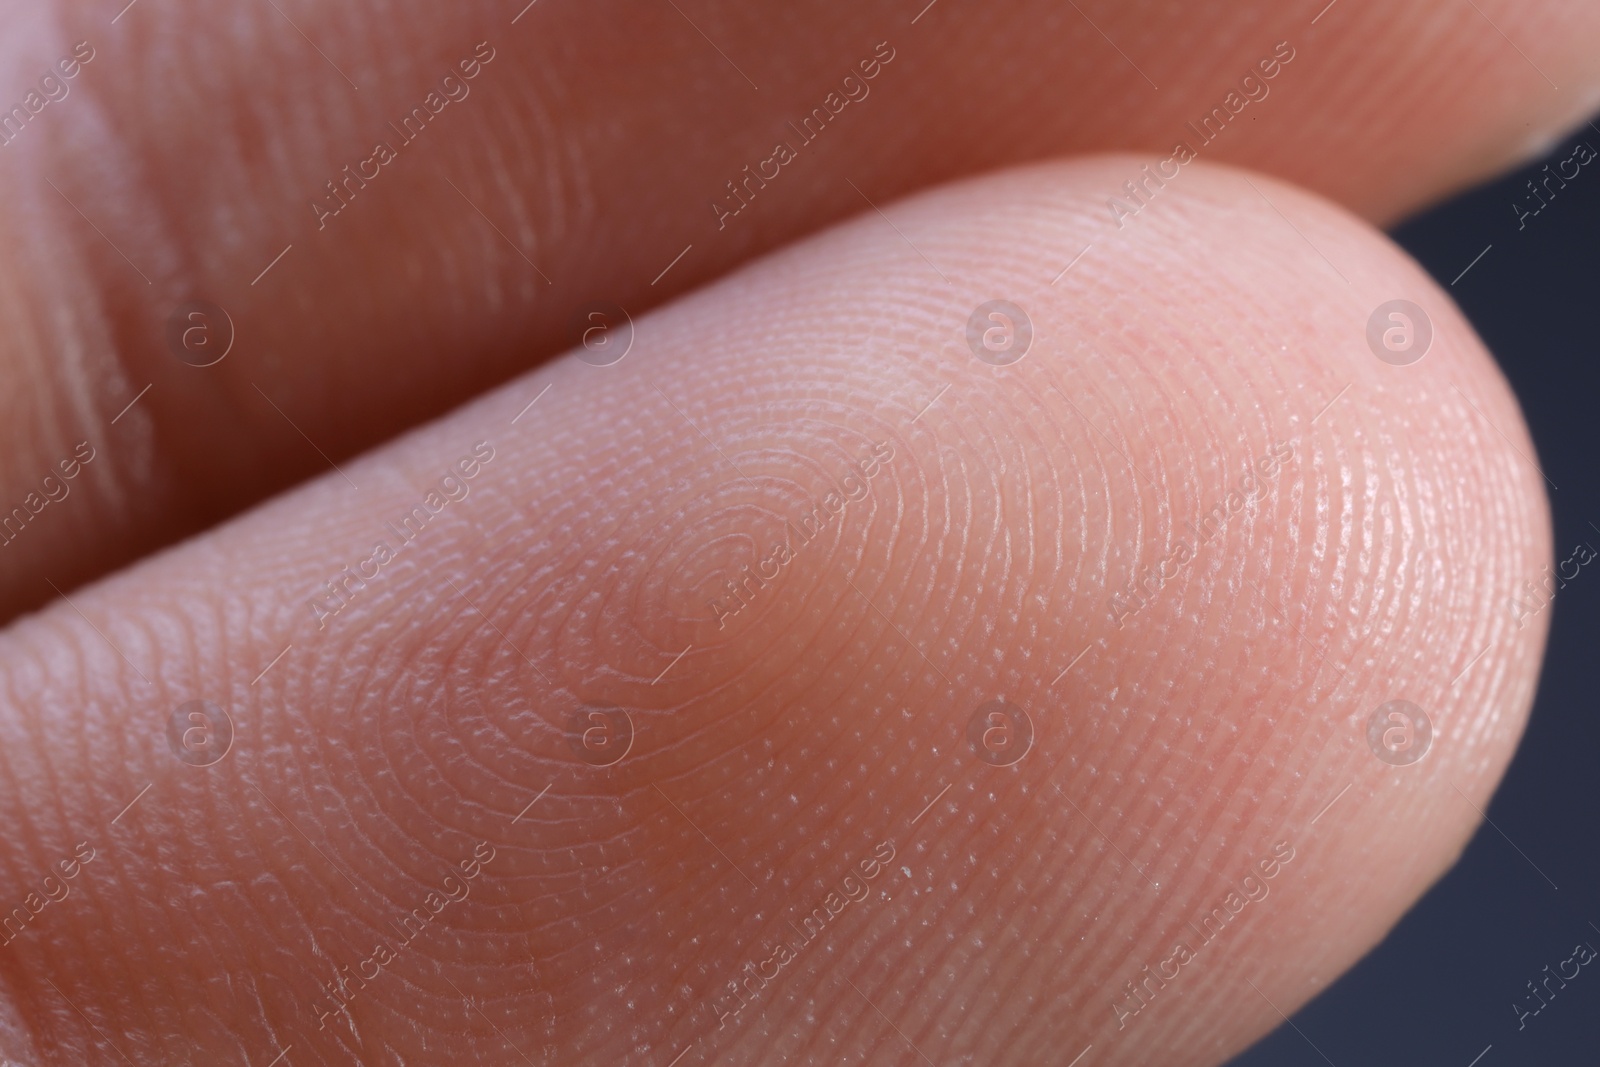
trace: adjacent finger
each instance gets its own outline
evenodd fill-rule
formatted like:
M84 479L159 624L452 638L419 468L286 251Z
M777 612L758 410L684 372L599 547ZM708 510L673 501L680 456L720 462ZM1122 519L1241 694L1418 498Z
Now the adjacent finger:
M1026 3L995 9L958 3L818 5L781 14L735 4L570 5L478 2L464 5L134 4L74 3L16 12L9 68L21 82L54 70L3 150L0 287L7 331L0 362L6 429L0 441L0 504L9 509L0 610L15 612L211 522L470 397L587 336L621 351L629 318L763 250L937 180L1055 154L1128 147L1151 155L1094 192L1081 245L1056 249L1062 262L1163 210L1164 184L1196 160L1241 162L1294 179L1381 221L1508 163L1594 108L1600 11L1579 0L1522 3L1242 2L1192 6ZM86 478L69 483L58 468L80 451L95 453Z

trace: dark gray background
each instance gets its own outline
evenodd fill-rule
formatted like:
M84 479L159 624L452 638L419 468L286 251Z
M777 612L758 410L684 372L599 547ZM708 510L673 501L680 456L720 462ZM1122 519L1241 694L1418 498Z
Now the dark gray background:
M1233 1062L1235 1067L1371 1067L1379 1065L1466 1067L1488 1047L1477 1067L1592 1065L1600 1061L1600 958L1588 966L1519 1031L1513 1003L1527 994L1526 983L1567 958L1581 940L1600 948L1600 877L1600 718L1596 714L1595 638L1600 637L1600 559L1595 559L1556 595L1549 647L1528 732L1487 814L1501 832L1483 825L1458 864L1364 961L1292 1018L1297 1030L1283 1025ZM1454 297L1497 358L1520 400L1550 480L1558 561L1584 539L1599 549L1600 473L1600 370L1596 364L1600 276L1600 158L1590 163L1520 229L1513 203L1525 202L1527 180L1569 154L1579 140L1600 151L1600 131L1586 124L1560 140L1546 158L1403 224L1393 235ZM1489 245L1489 252L1452 286L1451 281Z

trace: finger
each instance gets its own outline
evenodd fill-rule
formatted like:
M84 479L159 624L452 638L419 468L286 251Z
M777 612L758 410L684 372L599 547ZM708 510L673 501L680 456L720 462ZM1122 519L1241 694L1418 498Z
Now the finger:
M64 88L76 95L40 106L7 146L4 290L11 327L0 379L9 417L4 445L7 572L0 599L12 612L200 526L462 401L584 336L591 302L609 302L611 325L760 251L939 179L1051 154L1126 146L1171 159L1247 162L1333 195L1380 221L1504 164L1593 108L1600 13L1581 1L1477 4L1296 3L1240 3L1155 12L1148 6L1017 4L999 13L964 4L821 7L783 17L738 5L352 7L135 5L116 18L101 5L74 4L14 45L29 79L84 40L93 57ZM1084 243L1116 239L1145 203L1159 211L1163 182L1136 167L1098 191ZM56 506L40 483L81 446L97 453L70 506Z
M1455 857L1510 755L1534 688L1543 621L1519 629L1498 595L1548 558L1547 510L1516 406L1494 366L1443 293L1378 234L1327 204L1261 176L1197 167L1125 242L1059 276L1061 253L1092 236L1100 191L1133 160L1115 158L1015 172L930 193L787 250L640 322L635 354L609 369L565 358L345 468L289 495L15 625L5 636L3 899L19 901L79 845L96 853L0 952L7 1001L31 1043L0 1052L84 1062L267 1061L291 1045L294 1064L419 1062L440 1048L481 1063L1043 1062L1087 1052L1082 1064L1213 1064L1273 1025L1362 953Z

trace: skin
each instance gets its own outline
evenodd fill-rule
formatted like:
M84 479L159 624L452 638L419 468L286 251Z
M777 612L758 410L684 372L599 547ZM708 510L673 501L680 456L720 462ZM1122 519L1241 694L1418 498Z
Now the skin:
M1264 176L1195 164L1121 238L1052 284L1064 254L1100 232L1103 194L1141 161L1123 155L1014 171L930 192L771 256L639 322L633 351L609 369L565 358L312 483L14 625L3 640L1 878L16 897L81 840L100 856L0 954L13 1060L75 1063L266 1062L290 1044L294 1063L526 1062L767 1063L1043 1062L1093 1045L1094 1063L1212 1065L1277 1023L1366 950L1459 852L1513 749L1532 695L1544 630L1490 606L1549 559L1549 524L1531 445L1500 374L1443 292L1374 230L1339 208ZM854 500L723 623L707 600L880 440L894 450ZM333 615L314 597L479 440L495 449L470 486ZM317 982L360 960L482 840L495 857L401 954L319 1030ZM1294 452L1140 611L1113 619L1109 594L1171 547L1277 441ZM1027 309L1035 348L1008 368L976 360L962 339L967 310L1000 293ZM1435 333L1425 359L1403 368L1376 360L1363 335L1370 309L1398 293L1424 307ZM198 697L227 707L236 732L227 756L204 769L177 760L163 731L171 708ZM1392 767L1366 746L1372 710L1395 698L1423 706L1439 734L1421 764ZM999 695L1029 711L1036 739L1019 763L993 767L966 740L973 713ZM571 715L584 701L630 708L637 731L627 757L605 769L575 758ZM775 974L772 946L886 841L895 857ZM1199 951L1136 1015L1118 1020L1123 988L1184 941ZM1274 854L1291 855L1204 947L1192 932ZM748 962L772 977L737 1015L727 988Z
M1391 3L1386 0L1161 4L939 3L920 16L885 1L773 13L745 4L539 4L511 23L519 4L221 5L179 1L133 6L112 25L102 3L7 4L8 101L83 40L96 50L62 101L50 104L0 156L0 316L0 500L12 507L82 440L100 450L72 505L45 512L37 530L4 547L0 616L31 608L442 412L576 344L588 302L613 301L637 315L791 239L940 181L1026 161L1112 148L1148 151L1154 164L1283 41L1293 55L1203 155L1291 179L1381 224L1539 148L1600 104L1600 10L1586 0ZM746 209L722 226L710 203L806 114L882 41L894 58ZM495 56L426 127L333 218L319 221L309 203L372 150L482 40ZM224 362L200 372L175 360L162 338L173 310L198 297L223 306L237 340Z
M1598 13L1577 3L1388 6L1344 0L1332 8L1233 3L1166 11L936 6L922 16L871 6L777 18L731 4L674 11L536 6L512 27L501 8L284 8L230 8L138 4L107 29L107 11L71 5L11 10L0 65L22 86L84 38L98 56L0 159L0 491L17 501L81 439L102 443L72 489L8 546L0 593L11 614L67 594L0 633L0 908L23 907L26 927L0 949L0 1056L19 1063L271 1062L488 1063L1038 1062L1215 1064L1275 1024L1370 947L1457 855L1512 753L1531 699L1546 621L1517 628L1504 596L1550 561L1548 515L1515 399L1446 295L1371 227L1520 157L1592 109ZM849 63L888 37L897 56L814 152L721 232L706 200ZM435 77L488 36L499 50L462 101L320 233L305 201ZM1287 38L1298 50L1265 99L1121 227L1106 203L1251 64ZM878 441L893 449L868 486L733 614L720 578L739 578ZM1114 606L1278 442L1294 453L1137 612ZM495 455L377 575L326 594L480 440ZM239 345L204 371L174 362L160 335L173 306L201 294L229 308ZM774 945L887 843L895 855L738 1013L728 982L772 967ZM334 1015L322 988L450 883L466 890ZM972 308L998 298L1026 308L1036 340L1013 367L980 362L964 338ZM611 368L568 357L575 310L599 297L634 312L634 348ZM1423 306L1435 337L1416 365L1380 363L1365 340L1372 309L1400 297ZM1392 767L1367 747L1368 719L1395 698L1425 708L1436 736L1421 764ZM993 767L967 741L973 715L999 696L1027 710L1036 737L1018 764ZM586 704L629 708L636 736L613 767L579 759ZM175 708L200 698L227 709L235 736L220 762L199 767L217 733L167 733ZM911 189L1008 164L1111 147L1142 152L998 173L895 203ZM1126 992L1182 940L1199 951L1143 1005ZM1253 874L1265 890L1202 947L1204 920ZM218 527L210 525L335 461L339 467ZM495 856L466 880L458 865L482 842ZM533 366L538 368L432 423L417 424ZM859 211L855 220L731 269ZM96 858L61 872L81 841Z

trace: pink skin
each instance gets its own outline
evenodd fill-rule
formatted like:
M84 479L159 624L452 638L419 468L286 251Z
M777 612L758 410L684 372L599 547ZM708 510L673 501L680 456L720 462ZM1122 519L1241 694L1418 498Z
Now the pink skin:
M769 8L726 0L536 4L503 1L232 4L141 0L112 24L104 0L1 3L6 103L87 41L95 55L0 156L0 502L11 507L83 439L102 455L68 502L0 553L0 615L11 616L72 588L326 468L525 371L577 343L574 315L591 300L613 300L636 314L824 225L942 181L1022 162L1104 149L1139 150L1155 166L1184 138L1209 162L1231 162L1295 181L1381 223L1507 164L1576 123L1597 104L1600 7L1587 0L1338 0L1234 0L1182 4L1031 0L989 6L941 0L918 17L902 0ZM175 361L162 338L174 308L198 297L227 309L238 341L225 361L203 372ZM815 107L841 110L773 179L746 179ZM440 111L389 163L365 162L432 90ZM1208 144L1189 129L1217 107L1237 116ZM750 202L728 221L713 209L736 179ZM329 220L312 211L332 181L349 203ZM1132 167L1090 207L1109 219L1105 200L1142 175Z
M1364 222L1266 176L1194 164L1127 228L1113 230L1104 201L1144 160L1122 155L1015 171L938 190L863 215L638 320L634 350L614 368L564 358L232 522L85 590L0 635L8 673L0 701L0 880L17 899L80 839L101 855L0 954L12 1059L95 1063L197 1060L264 1063L289 1043L294 1064L427 1061L607 1063L865 1062L1061 1063L1092 1043L1095 1064L1212 1065L1275 1024L1368 948L1456 855L1511 754L1532 695L1546 619L1518 628L1503 596L1550 560L1547 507L1518 410L1496 368L1442 291ZM449 903L319 1031L316 985L359 963L481 841L494 847L464 900ZM1293 452L1119 627L1114 592L1155 564L1280 441ZM480 440L494 456L371 578L344 579ZM206 769L176 760L164 733L171 708L198 698L227 707L234 748ZM1423 307L1435 334L1423 360L1401 368L1376 359L1364 336L1372 309L1400 296ZM1033 349L1010 367L976 359L964 336L973 307L1010 299L1032 319ZM1367 748L1371 712L1395 698L1422 706L1436 734L1423 762L1394 767ZM1020 763L993 767L966 740L975 709L999 696L1028 712L1036 738ZM820 504L831 517L722 624L707 602ZM611 768L584 763L569 742L582 702L629 709L634 747ZM1126 985L1162 968L1182 940L1194 953L1132 1010ZM880 441L891 453L858 492L844 478ZM787 961L776 950L810 916L818 933Z

